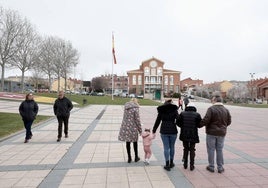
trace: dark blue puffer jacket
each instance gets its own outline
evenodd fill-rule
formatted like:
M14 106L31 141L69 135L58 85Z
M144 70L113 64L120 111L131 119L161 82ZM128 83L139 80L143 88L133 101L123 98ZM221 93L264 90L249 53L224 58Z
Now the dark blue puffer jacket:
M19 112L21 116L24 121L33 121L35 118L38 112L38 107L37 103L33 100L26 100L22 102L19 107Z
M180 137L178 138L182 141L185 141L195 143L199 143L198 128L200 127L201 117L194 106L187 106L185 110L186 111L181 112L179 116L179 127L181 128L180 133Z

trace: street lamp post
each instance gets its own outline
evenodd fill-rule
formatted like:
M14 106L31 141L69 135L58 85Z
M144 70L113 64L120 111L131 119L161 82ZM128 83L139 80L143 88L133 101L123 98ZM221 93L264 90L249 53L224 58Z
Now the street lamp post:
M249 73L251 77L251 83L250 81L251 85L250 83L251 87L251 92L252 104L254 104L254 100L253 91L253 81L255 73Z

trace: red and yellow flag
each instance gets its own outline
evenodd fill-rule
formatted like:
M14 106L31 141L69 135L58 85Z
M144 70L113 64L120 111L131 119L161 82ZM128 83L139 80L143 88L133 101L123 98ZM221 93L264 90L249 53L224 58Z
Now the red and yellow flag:
M114 64L117 64L115 55L114 44L114 36L112 33L112 52L113 56Z

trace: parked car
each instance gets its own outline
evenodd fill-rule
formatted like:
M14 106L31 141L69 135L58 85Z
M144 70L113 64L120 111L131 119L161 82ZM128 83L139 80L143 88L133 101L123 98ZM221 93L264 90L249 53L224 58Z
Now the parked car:
M82 90L81 95L88 95L88 92L87 91L83 91Z
M119 96L121 94L119 93L114 93L113 96Z
M90 96L97 96L97 93L96 92L92 92L91 91Z
M123 93L122 92L121 97L128 97L128 93Z
M142 95L137 95L138 100L139 99L143 99L145 97Z
M263 103L262 99L256 99L256 103L259 104L263 104Z
M104 93L100 92L96 94L98 95L96 96L104 96Z
M76 94L80 94L80 91L75 91L72 93Z
M137 97L136 96L136 95L132 93L133 94L129 94L128 97L133 98Z

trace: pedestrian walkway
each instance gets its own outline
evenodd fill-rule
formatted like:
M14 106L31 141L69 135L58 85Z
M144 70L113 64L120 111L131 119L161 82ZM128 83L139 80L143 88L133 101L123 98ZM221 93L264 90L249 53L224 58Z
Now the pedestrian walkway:
M194 171L182 168L182 143L177 138L176 147L175 167L169 172L163 170L164 160L162 144L158 131L152 147L153 155L149 166L143 165L143 151L141 138L139 144L139 154L142 160L138 162L127 163L127 155L124 143L117 140L118 133L122 119L123 106L107 105L91 105L80 109L75 108L70 117L69 138L63 138L61 142L56 142L57 136L57 121L54 117L50 120L33 129L33 137L28 144L23 143L25 134L24 132L0 142L0 179L1 187L29 187L52 188L56 187L87 188L162 188L215 187L263 187L268 187L268 152L267 148L268 142L268 130L266 118L268 109L259 109L235 107L228 106L234 121L228 130L224 149L225 171L223 174L206 172L207 160L205 137L205 132L203 128L199 130L200 142L196 147L196 167ZM144 127L152 127L157 114L155 106L140 106L141 119ZM203 117L209 104L195 102L197 109ZM41 112L48 114L52 106L43 106ZM15 103L12 103L15 108Z

